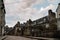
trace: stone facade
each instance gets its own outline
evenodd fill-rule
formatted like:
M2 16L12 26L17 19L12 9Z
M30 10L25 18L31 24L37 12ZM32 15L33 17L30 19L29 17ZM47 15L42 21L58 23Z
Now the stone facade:
M17 24L6 34L9 35L19 36L23 35L24 28L23 30L23 28L20 24L20 22L15 23Z
M48 12L48 16L43 17L39 19L32 21L30 18L26 23L20 24L18 21L17 23L12 30L12 31L9 32L8 35L12 35L21 36L19 35L28 36L38 36L49 37L53 37L53 34L57 31L57 27L56 22L57 24L56 15L53 11L52 13L52 10L49 10Z
M21 24L18 22L14 27L12 31L8 32L8 34L12 35L10 34L14 35L18 35L19 37L19 35L28 36L39 36L48 37L52 37L57 36L58 33L60 33L60 4L59 2L58 7L56 11L58 13L53 12L50 8L50 10L48 10L48 15L46 16L33 21L30 19L26 22L22 24ZM17 30L19 29L19 34ZM57 19L56 17L57 14ZM19 25L19 26L18 27L18 25ZM59 36L59 35L58 34L58 36Z
M52 10L50 10L48 11L49 15L49 30L52 31L56 31L57 29L57 24L56 15L53 11L52 13Z
M58 30L60 30L60 4L59 2L57 9L56 8L57 18L57 24L58 28L57 26Z
M3 0L0 0L0 35L1 37L4 33L4 29L5 23L5 9L4 5Z
M12 30L13 31L8 32L8 35L14 35L18 36L22 35L25 36L38 36L49 37L53 37L53 34L57 31L57 27L56 22L57 24L56 15L53 11L52 13L52 10L49 10L48 12L48 16L43 17L39 19L32 21L30 18L26 23L20 24L18 21L17 23Z
M31 29L30 31L31 27L31 24L32 22L30 18L25 25L26 25L25 28L24 34L28 36L32 33L30 33Z

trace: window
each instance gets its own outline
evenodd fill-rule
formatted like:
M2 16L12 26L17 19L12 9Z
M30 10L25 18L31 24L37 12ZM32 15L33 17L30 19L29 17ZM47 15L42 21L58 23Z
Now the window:
M44 23L46 21L45 17L44 19Z
M18 29L21 30L21 28Z
M49 24L46 24L46 28L50 27L49 26Z

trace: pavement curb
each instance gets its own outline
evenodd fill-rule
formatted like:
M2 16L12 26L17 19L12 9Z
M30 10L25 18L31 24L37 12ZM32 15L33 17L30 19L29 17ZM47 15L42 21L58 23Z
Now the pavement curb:
M7 38L7 36L3 36L0 40L5 40L3 39Z

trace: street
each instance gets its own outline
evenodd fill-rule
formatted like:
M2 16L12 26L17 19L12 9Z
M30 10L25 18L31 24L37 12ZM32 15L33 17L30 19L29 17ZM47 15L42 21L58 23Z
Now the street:
M5 39L3 40L36 40L38 39L33 39L24 37L16 36L9 36Z
M41 40L41 39L44 40L60 40L60 39L52 38L48 38L38 37L34 37L30 38L18 36L8 36L3 40L38 40L38 38Z

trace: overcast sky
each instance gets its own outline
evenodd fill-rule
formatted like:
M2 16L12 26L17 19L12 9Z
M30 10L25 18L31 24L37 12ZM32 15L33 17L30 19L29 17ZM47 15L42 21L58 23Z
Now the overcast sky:
M47 13L49 9L51 9L55 12L56 9L58 4L60 1L60 0L4 0L6 13L6 25L11 26L9 27L13 27L16 23L18 21L22 22L21 23L25 22L29 19L35 20L47 15L49 14Z

